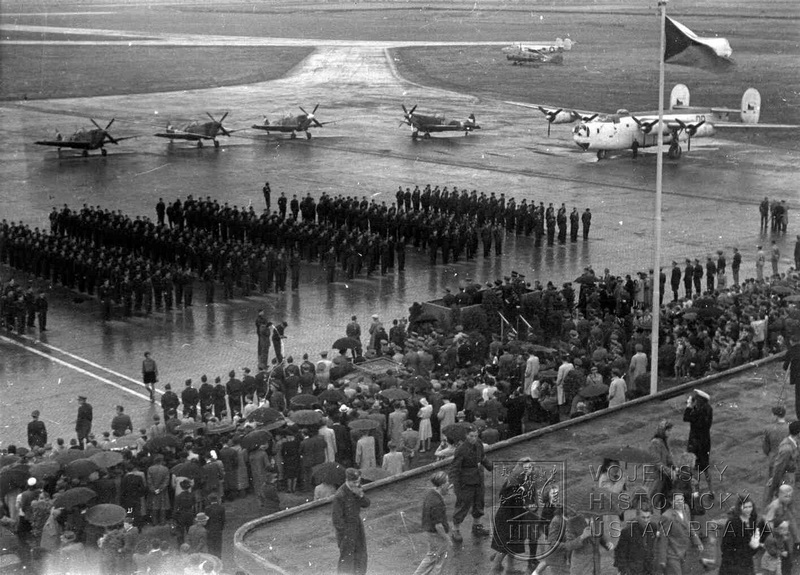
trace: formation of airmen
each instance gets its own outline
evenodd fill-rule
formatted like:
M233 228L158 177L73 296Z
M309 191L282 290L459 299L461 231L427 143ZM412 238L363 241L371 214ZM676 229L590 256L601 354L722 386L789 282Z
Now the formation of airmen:
M119 303L125 316L193 305L195 282L202 281L206 304L214 303L220 285L224 301L234 297L234 291L245 297L253 293L284 292L290 280L291 289L298 289L301 261L322 263L328 283L336 281L337 271L349 280L361 274L384 273L391 269L404 270L407 245L428 252L432 266L441 257L442 263L477 257L482 242L484 257L502 254L503 237L508 230L529 235L536 232L536 245L541 245L547 229L547 244L552 245L558 228L558 240L566 243L568 220L572 241L578 240L577 208L568 217L564 205L559 209L534 205L485 194L427 187L403 192L402 201L391 205L352 196L323 194L317 202L308 194L303 200L281 194L277 201L278 212L233 206L213 199L189 197L166 204L161 198L156 206L156 220L84 204L81 209L53 208L49 218L51 231L3 220L0 224L0 262L43 279L49 285L57 284L101 299L105 319L110 319L113 305ZM589 209L581 217L585 240L592 220Z

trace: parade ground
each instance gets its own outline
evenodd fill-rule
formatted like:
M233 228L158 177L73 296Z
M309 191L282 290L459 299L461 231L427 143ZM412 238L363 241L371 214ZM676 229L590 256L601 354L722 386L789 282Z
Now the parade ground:
M203 196L263 211L262 185L271 182L273 208L278 195L352 195L390 204L398 187L446 186L593 211L589 241L537 248L530 237L506 235L502 255L430 268L426 254L410 250L405 272L327 284L320 264L303 264L299 290L204 305L196 290L194 307L103 322L98 300L39 282L7 267L0 268L2 281L12 277L47 293L50 309L47 333L0 334L0 447L25 443L25 426L33 409L39 409L52 437L73 438L77 394L88 395L98 428L107 429L117 404L124 404L137 429L150 421L154 410L140 381L143 353L150 350L160 369L160 387L257 367L254 319L261 308L272 321L287 321L286 352L315 359L343 334L351 314L366 324L374 313L386 324L407 315L412 302L430 301L471 279L485 284L517 270L529 281L571 282L588 266L623 276L652 268L656 159L652 153L601 160L576 148L569 125L548 125L537 111L508 104L510 100L604 110L653 110L657 102L657 24L654 5L633 9L610 2L568 2L562 7L529 7L509 2L448 6L394 3L257 5L243 2L53 2L4 2L0 23L3 65L0 69L0 219L46 229L51 208L88 204L154 220L157 200ZM757 246L777 240L783 270L791 264L798 207L797 178L800 153L795 132L754 130L743 136L696 138L680 160L664 160L662 266L738 247L743 256L742 277L754 277ZM669 7L699 33L728 35L738 66L730 76L711 76L701 71L668 68L667 86L682 82L692 89L692 104L737 107L745 89L753 85L763 93L761 122L800 124L800 82L795 71L800 51L800 6L790 2L770 2L768 13L760 6L719 0L709 5L677 1ZM720 490L758 489L758 434L778 396L774 364L708 386L715 399L714 461L735 461ZM596 461L595 451L580 449L591 441L644 446L661 416L679 418L680 399L653 402L507 448L502 457L566 460L572 470ZM327 505L247 532L242 543L292 573L333 572L335 544ZM424 476L376 492L367 518L371 573L412 572L423 546L420 534L401 532L400 512L416 520ZM521 68L507 64L500 49L513 41L549 40L570 35L578 42L561 67ZM105 126L114 117L114 137L138 136L85 158L32 143L91 126L90 118ZM168 123L178 125L229 112L225 127L236 131L216 149L151 137ZM400 106L415 106L461 120L474 113L482 129L413 141ZM310 140L246 131L251 124L316 105L323 126ZM758 203L766 196L789 204L789 233L773 237L759 233ZM482 573L489 546L466 540L456 559L460 573ZM226 566L231 566L233 530L258 513L234 503L236 523L228 526ZM643 47L637 51L623 44L622 37Z

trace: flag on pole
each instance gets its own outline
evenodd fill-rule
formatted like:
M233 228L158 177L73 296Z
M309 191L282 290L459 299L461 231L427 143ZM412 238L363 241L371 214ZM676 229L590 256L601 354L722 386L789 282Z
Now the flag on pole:
M679 65L693 67L718 73L727 71L735 64L730 57L732 50L728 40L724 38L703 38L699 37L687 27L666 16L665 30L666 40L664 51L664 62Z

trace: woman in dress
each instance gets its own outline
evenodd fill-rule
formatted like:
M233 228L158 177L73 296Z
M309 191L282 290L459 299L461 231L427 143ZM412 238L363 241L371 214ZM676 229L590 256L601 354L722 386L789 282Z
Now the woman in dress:
M363 471L364 470L377 467L377 463L375 451L375 439L367 432L361 432L356 444L356 452L355 461L357 468Z
M301 463L301 458L299 446L299 442L295 434L288 433L281 444L280 448L283 464L283 476L286 481L286 485L288 493L295 493L297 481L300 473Z
M721 531L722 535L720 544L721 554L721 561L719 573L727 575L753 575L755 571L753 559L760 546L759 536L763 529L763 525L757 523L757 515L753 500L747 495L738 495L733 508L729 512L726 523Z
M424 453L430 449L430 443L432 436L431 417L433 412L433 408L429 403L427 399L423 398L419 400L421 406L418 412L419 422L419 427L418 431L419 435L419 452Z
M233 449L236 451L237 458L236 487L240 497L244 495L250 485L249 474L248 456L247 452L240 444L240 440L238 439L234 441Z
M507 555L516 556L524 555L526 551L526 544L523 537L519 537L519 526L529 526L539 519L535 514L538 509L538 496L537 487L533 480L534 465L531 458L525 457L518 461L501 488L499 495L500 504L494 517L491 548L496 552L492 561L494 572L500 572L503 568L502 562ZM531 532L529 534L531 547L535 547L538 534Z

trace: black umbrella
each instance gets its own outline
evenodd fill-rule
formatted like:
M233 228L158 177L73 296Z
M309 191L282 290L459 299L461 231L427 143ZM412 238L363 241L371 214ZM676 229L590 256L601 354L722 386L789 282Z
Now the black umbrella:
M0 493L4 494L15 488L24 489L27 487L27 481L30 476L29 466L25 464L17 464L5 467L0 470Z
M599 278L593 274L584 274L575 279L573 283L584 284L593 284L599 282Z
M348 427L353 430L366 431L378 428L379 424L376 420L369 418L360 418L349 422Z
M195 421L189 421L179 425L176 429L185 433L192 434L199 429L207 427L204 423Z
M97 464L100 468L107 469L120 463L125 459L121 453L112 451L108 451L97 453L89 457L89 460Z
M137 446L139 441L140 436L129 434L124 436L112 439L110 443L110 449L115 450L119 450L132 448Z
M90 455L85 453L83 450L73 449L67 449L56 454L54 458L57 461L63 466L65 466L69 463L80 459L84 459L89 457Z
M602 396L608 394L609 386L601 383L593 383L586 386L579 391L579 395L585 398L592 398Z
M241 440L241 446L245 449L250 450L267 443L272 439L272 434L268 431L264 429L257 429L259 430L252 431Z
M0 468L2 468L13 464L19 462L21 458L14 454L5 454L0 456Z
M656 459L649 452L638 448L627 446L623 446L606 450L600 453L600 456L606 459L629 463L652 463Z
M199 465L189 462L185 462L176 465L171 469L171 473L176 477L184 477L193 480L200 479L202 476L202 470Z
M320 423L322 419L322 414L314 410L300 410L298 411L290 412L289 419L297 425L314 425Z
M342 485L345 481L346 475L344 467L338 463L334 462L327 462L314 466L312 469L312 483L316 485L322 483L333 485L337 487Z
M403 400L407 399L411 397L410 393L402 389L396 388L391 388L386 390L382 390L379 394L383 397L390 401L394 401Z
M220 424L207 426L206 431L206 435L215 435L229 432L235 430L236 426L232 423L224 423Z
M791 287L780 285L775 285L770 288L771 292L780 295L788 295L796 293Z
M357 349L362 347L359 341L353 338L344 337L336 340L332 345L332 349L342 350L353 349Z
M85 515L86 520L89 524L102 527L107 527L123 523L126 513L125 508L114 504L99 504L88 509Z
M278 421L283 421L284 417L282 413L274 408L264 406L256 409L247 416L247 421L260 423L262 424L266 424Z
M341 391L334 389L329 389L322 392L317 396L320 401L334 403L342 403L346 402L346 398L345 394Z
M56 497L53 504L55 508L64 508L68 509L76 506L86 504L98 495L91 489L86 487L75 487L62 493Z
M179 448L182 444L178 438L170 434L164 434L166 435L161 435L149 440L145 445L145 448L151 451L158 451L165 448Z
M800 302L800 294L795 294L797 295L790 295L784 298L784 301L792 303Z
M65 466L64 472L67 477L76 478L87 478L93 473L97 472L101 469L94 461L87 459L81 459L74 461Z
M306 409L311 408L320 404L318 397L310 394L300 394L291 398L290 403L291 407Z
M417 375L410 379L408 383L413 388L418 391L424 391L430 389L431 385L430 380L424 377Z
M32 465L29 470L32 477L42 480L58 476L61 466L57 461L49 460L50 461L45 461Z
M456 422L458 423L451 424L441 429L441 433L445 435L450 443L454 444L460 441L464 441L470 430L474 428L471 423L463 422Z

